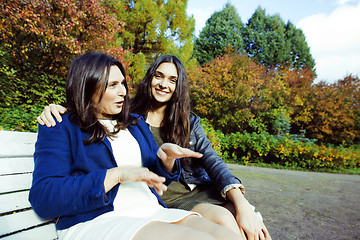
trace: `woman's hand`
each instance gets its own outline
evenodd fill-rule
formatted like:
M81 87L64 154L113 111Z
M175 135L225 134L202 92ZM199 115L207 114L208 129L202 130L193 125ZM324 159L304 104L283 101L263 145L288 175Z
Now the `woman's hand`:
M190 157L200 158L204 155L203 154L195 152L189 149L185 148L183 148L175 144L169 143L163 143L158 150L157 154L160 159L162 160L163 164L168 171L171 172L173 168L175 160L179 158Z
M156 192L160 195L168 189L164 183L166 179L152 172L148 169L144 167L133 167L127 166L129 167L117 167L110 169L108 169L106 175L104 183L105 191L106 193L110 190L116 185L120 183L131 182L144 182L150 187L154 188Z
M51 127L56 125L54 118L55 117L58 122L62 122L62 118L60 114L64 114L67 110L66 108L60 105L52 104L48 105L50 106L46 106L40 116L37 117L37 121L42 125L46 125L47 127Z
M227 196L230 201L234 203L236 214L236 221L239 227L241 235L248 240L271 240L271 237L269 233L260 216L254 211L254 207L250 205L250 204L245 198L239 189L232 189L227 192Z

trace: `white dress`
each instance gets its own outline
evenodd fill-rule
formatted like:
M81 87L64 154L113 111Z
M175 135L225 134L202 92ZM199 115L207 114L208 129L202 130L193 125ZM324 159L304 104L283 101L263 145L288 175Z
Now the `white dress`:
M131 240L137 232L144 226L149 223L155 221L160 221L172 223L178 222L188 216L196 213L179 209L171 209L162 207L155 196L144 182L128 182L120 184L119 189L114 201L114 211L109 212L99 216L92 220L77 224L65 230L58 230L59 239L71 240L112 239ZM136 140L127 129L119 132L115 137L109 138L113 151L114 156L118 166L134 166L141 167L142 165L140 148ZM102 120L102 124L111 129L113 126L110 120Z

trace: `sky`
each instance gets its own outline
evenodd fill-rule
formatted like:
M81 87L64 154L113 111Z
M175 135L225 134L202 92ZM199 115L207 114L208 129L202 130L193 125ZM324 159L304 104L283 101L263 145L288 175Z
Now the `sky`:
M264 9L267 15L273 15L277 14L282 18L285 23L290 22L303 31L311 53L316 63L316 72L318 76L315 82L322 81L332 83L343 78L349 74L360 77L360 0L188 0L187 14L194 17L195 21L195 33L197 37L205 24L207 19L216 11L221 11L226 3L232 4L236 9L243 23L246 24L255 11L259 6Z

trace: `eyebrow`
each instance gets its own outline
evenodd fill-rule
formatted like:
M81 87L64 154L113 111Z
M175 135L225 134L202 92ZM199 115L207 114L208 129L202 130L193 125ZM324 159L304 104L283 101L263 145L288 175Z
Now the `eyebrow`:
M157 73L163 75L165 74L160 71L156 70L155 73L156 74ZM178 79L178 76L171 76L168 78L177 79Z

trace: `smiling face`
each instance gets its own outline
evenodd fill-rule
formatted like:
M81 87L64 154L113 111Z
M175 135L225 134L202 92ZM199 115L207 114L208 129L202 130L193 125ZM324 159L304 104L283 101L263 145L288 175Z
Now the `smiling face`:
M171 98L176 88L178 77L178 73L176 67L173 63L167 62L161 64L160 65L157 69L152 79L151 86L151 91L154 98L158 103L164 103L168 102Z
M118 66L112 66L110 69L108 82L107 87L99 103L100 109L100 117L105 118L107 117L102 114L113 115L118 114L122 111L122 107L124 103L124 99L127 93L125 86L125 79ZM94 97L94 102L95 104L99 101L100 95L100 91Z

